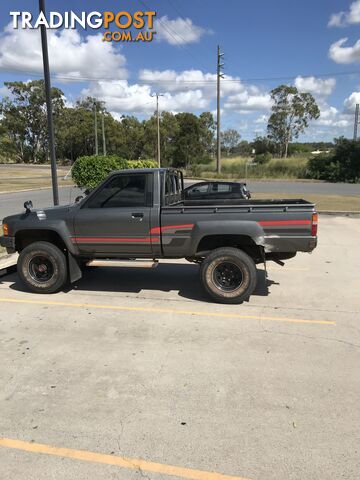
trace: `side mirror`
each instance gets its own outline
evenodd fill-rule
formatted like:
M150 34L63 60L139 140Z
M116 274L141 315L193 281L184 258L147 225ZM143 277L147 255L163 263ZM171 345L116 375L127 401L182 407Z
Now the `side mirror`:
M30 213L32 208L33 208L33 205L31 200L24 202L24 207L27 213Z
M81 195L79 196L77 196L75 200L75 203L77 203L81 201L84 197Z

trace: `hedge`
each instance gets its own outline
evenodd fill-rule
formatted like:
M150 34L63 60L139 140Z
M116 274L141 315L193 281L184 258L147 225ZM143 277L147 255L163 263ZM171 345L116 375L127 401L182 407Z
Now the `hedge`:
M77 186L81 188L94 188L114 170L145 168L157 168L157 163L152 160L128 160L115 156L84 156L77 159L72 169L72 178Z

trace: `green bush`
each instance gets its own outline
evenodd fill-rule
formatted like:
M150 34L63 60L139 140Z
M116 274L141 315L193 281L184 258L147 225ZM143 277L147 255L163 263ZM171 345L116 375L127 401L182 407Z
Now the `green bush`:
M72 169L72 177L76 185L81 188L94 188L114 170L145 168L156 168L157 166L156 162L152 160L126 160L116 156L85 156L77 159Z
M260 154L256 155L255 160L255 162L261 165L262 165L269 162L272 158L272 154L268 152L267 152Z
M332 182L356 182L360 181L360 141L355 141L342 138L336 140L335 150L329 154L322 154L309 159L307 167L307 173L310 178L325 180Z

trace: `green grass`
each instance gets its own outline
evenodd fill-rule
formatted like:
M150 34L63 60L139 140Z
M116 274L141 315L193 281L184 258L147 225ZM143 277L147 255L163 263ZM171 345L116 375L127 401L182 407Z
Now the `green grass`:
M306 166L308 158L303 156L297 156L286 159L279 159L275 158L263 164L248 165L247 172L247 178L265 179L269 178L276 179L293 179L306 178ZM201 177L212 178L229 178L240 179L246 177L246 164L250 159L250 157L235 157L231 158L222 158L222 171L221 175L216 175L216 163L214 161L206 165L199 165L199 173Z

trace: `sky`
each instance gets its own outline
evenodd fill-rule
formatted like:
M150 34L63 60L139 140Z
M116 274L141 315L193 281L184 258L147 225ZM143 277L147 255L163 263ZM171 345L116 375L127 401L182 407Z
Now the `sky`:
M340 136L352 137L355 104L360 102L360 1L336 0L256 0L143 0L103 1L87 0L46 0L46 11L66 12L121 11L152 10L156 12L154 41L147 43L102 42L104 28L67 30L61 29L48 30L49 50L52 84L63 91L68 105L83 97L90 95L106 102L107 109L117 118L127 114L147 119L155 110L154 92L161 93L159 109L175 112L189 111L198 114L204 111L216 112L216 77L217 45L221 46L224 64L221 94L222 129L235 128L245 140L264 134L272 102L269 94L272 88L284 83L296 86L300 91L313 93L322 114L299 139L305 141L327 141ZM26 81L42 77L42 65L40 31L36 29L13 29L10 11L31 11L37 19L38 0L2 0L0 7L0 98L9 95L4 81Z

